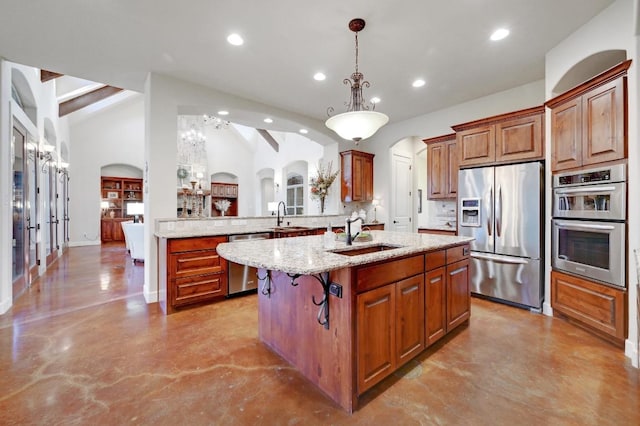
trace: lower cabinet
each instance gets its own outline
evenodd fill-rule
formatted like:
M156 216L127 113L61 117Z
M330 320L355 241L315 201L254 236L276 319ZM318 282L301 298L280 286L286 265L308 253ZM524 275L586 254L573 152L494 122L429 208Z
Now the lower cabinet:
M121 223L130 219L118 218L102 218L101 221L101 242L111 242L118 241L123 242L125 241Z
M552 270L551 279L551 302L554 314L567 319L571 322L581 326L618 346L624 347L624 342L627 334L626 323L627 325L626 302L627 294L625 290L614 288L571 275Z
M360 294L357 299L358 355L358 388L361 392L374 385L421 352L424 348L424 287L423 274L416 276Z
M356 295L357 377L358 395L362 393L382 380L470 317L469 266L469 244L461 246L417 256L397 260L381 265L371 265L356 270L356 287L362 291Z
M177 309L190 305L213 301L224 298L228 293L227 274L227 261L218 255L216 250L217 244L228 241L226 237L219 237L181 238L168 240L166 251L166 276L162 281L166 283L166 313L173 313Z
M455 253L448 250L445 257L443 251L430 254L435 257L430 269L425 274L425 303L426 315L425 324L426 346L433 344L452 330L470 318L469 259L465 258L456 261ZM452 263L444 266L444 260L439 259L451 259Z

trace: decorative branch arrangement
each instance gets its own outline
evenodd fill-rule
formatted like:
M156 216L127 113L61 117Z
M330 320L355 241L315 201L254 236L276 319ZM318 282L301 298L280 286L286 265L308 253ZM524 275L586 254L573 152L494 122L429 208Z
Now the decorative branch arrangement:
M317 167L317 175L311 178L310 185L310 190L312 198L316 198L320 200L321 213L324 213L325 198L329 195L329 189L339 173L339 170L334 172L332 170L332 162L330 161L325 168L322 163L319 163Z

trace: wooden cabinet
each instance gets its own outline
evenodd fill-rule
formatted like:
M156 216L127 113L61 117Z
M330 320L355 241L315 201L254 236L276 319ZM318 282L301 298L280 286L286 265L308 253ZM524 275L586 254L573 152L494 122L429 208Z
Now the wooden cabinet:
M166 287L166 293L161 299L161 305L167 314L173 313L178 309L189 305L215 301L225 297L228 291L227 276L227 261L218 255L216 249L217 245L227 241L227 237L196 237L164 240L165 244L161 246L161 254L160 265L165 271L165 275L161 277L161 287Z
M124 241L124 235L122 227L122 222L130 220L126 218L101 218L101 241L105 242Z
M373 162L374 154L367 153L353 150L340 152L341 158L341 198L343 202L362 201L373 201Z
M450 230L438 229L422 228L418 228L418 233L430 234L437 235L450 235L455 236L458 232L454 229Z
M452 126L456 133L456 139L459 167L486 165L498 163L509 163L544 159L544 106L531 108Z
M380 223L376 224L372 224L370 223L364 225L363 228L369 228L369 230L384 230L384 224Z
M119 222L126 220L133 220L133 216L127 215L127 204L137 202L143 202L143 181L139 178L107 177L102 176L101 179L101 208L102 212L101 227L101 239L103 242L114 241L124 241L124 236Z
M427 254L427 271L425 275L425 303L426 315L425 324L426 346L431 345L461 324L468 320L470 316L469 260L469 244L451 249Z
M222 216L221 211L217 209L215 204L217 201L226 200L230 203L228 210L224 214L224 216L238 216L238 184L217 182L211 182L211 216L215 217L218 216Z
M363 392L379 382L394 371L396 366L395 345L396 334L395 325L395 285L388 285L360 294L357 299L357 339L358 369L357 373L358 379L358 392Z
M627 158L626 103L626 72L632 61L628 60L575 88L545 103L551 110L552 154L552 172Z
M427 169L428 179L427 186L428 188L427 199L455 199L457 195L458 178L458 154L455 134L450 134L442 136L423 140L427 145Z
M289 229L285 228L278 228L272 231L272 238L283 238L304 236L315 235L320 235L324 233L324 230L315 228L305 228Z
M611 287L571 275L552 270L551 279L551 303L555 316L563 317L571 322L580 326L619 346L624 348L624 341L627 336L627 321L626 304L627 294L625 290Z
M357 297L357 316L358 338L357 346L358 360L358 391L362 392L379 382L421 352L424 348L424 287L423 276L421 274L362 293Z

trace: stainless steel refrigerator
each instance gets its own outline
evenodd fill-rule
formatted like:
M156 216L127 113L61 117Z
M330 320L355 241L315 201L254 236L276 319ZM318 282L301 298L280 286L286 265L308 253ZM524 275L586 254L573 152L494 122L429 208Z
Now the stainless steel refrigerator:
M540 310L544 294L542 250L543 232L542 219L544 207L543 200L543 166L538 162L459 170L458 205L458 235L476 238L471 244L471 292L501 301Z

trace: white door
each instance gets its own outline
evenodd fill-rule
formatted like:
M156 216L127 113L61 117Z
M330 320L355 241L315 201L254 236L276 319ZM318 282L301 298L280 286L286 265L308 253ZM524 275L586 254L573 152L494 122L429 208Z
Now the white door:
M411 158L402 156L397 154L393 154L391 200L391 208L392 222L390 230L400 232L412 232L412 211L411 206L413 205L412 198L412 162Z

